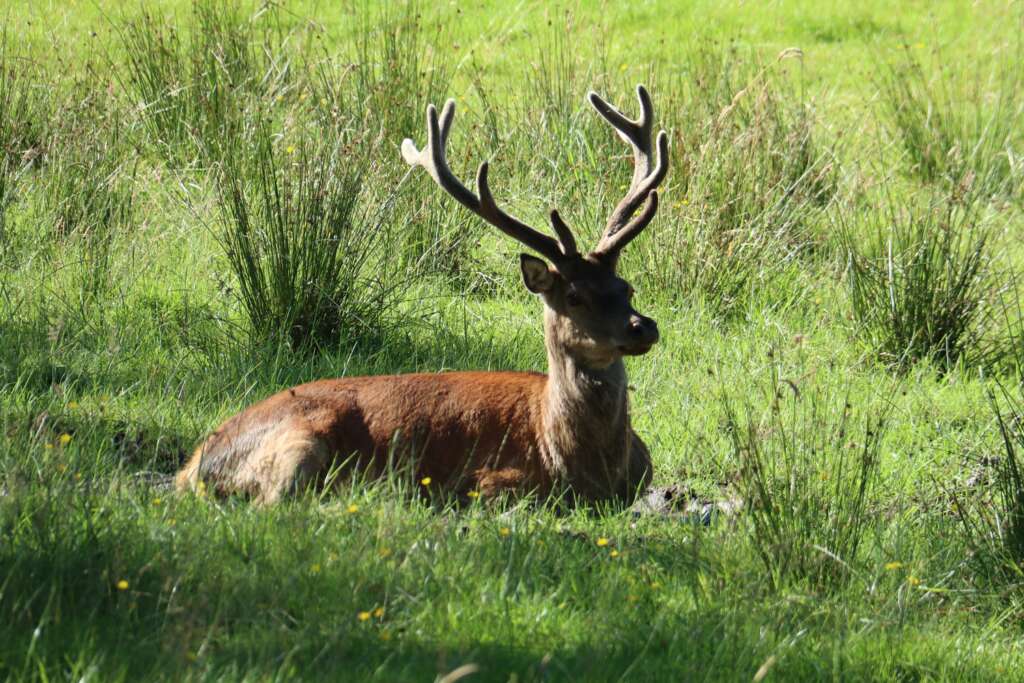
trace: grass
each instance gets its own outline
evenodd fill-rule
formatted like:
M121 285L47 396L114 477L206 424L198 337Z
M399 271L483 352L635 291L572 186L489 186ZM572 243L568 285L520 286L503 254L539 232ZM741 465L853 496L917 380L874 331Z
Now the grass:
M780 376L781 362L771 362L766 386L756 394L759 407L747 406L745 418L740 416L730 397L726 398L727 427L732 437L735 457L740 463L738 490L749 514L751 539L773 586L783 586L793 581L807 581L825 591L847 582L851 574L863 571L859 544L874 535L870 528L872 517L871 506L880 473L881 447L887 425L885 407L856 411L845 395L831 395L812 383Z
M763 64L758 56L735 47L708 45L696 54L667 89L679 98L668 102L668 122L676 132L676 186L668 207L669 220L645 246L644 260L651 264L651 281L660 290L699 300L722 315L744 314L754 292L772 290L793 259L814 247L816 226L834 192L835 172L832 153L822 141L813 110L802 93L801 74L783 72L788 60L802 60L800 51L788 50Z
M15 202L18 192L18 182L26 165L38 159L42 152L49 116L46 98L42 96L36 82L38 68L30 60L29 56L14 52L6 27L0 36L0 151L4 155L0 167L0 249L6 251L8 236L6 228L6 218L9 207Z
M994 340L984 338L987 310L993 302L993 280L989 250L990 232L978 202L967 190L941 196L923 208L890 206L889 215L876 219L875 231L863 247L858 246L848 230L844 234L848 244L850 296L854 314L865 337L885 361L899 367L928 359L940 367L949 368L961 362L971 365L985 364Z
M236 3L213 0L197 0L192 3L189 21L183 26L174 25L147 8L115 24L125 64L115 71L121 87L137 104L148 142L157 146L164 157L176 166L219 159L221 150L231 147L241 134L241 114L256 98L274 100L287 85L289 66L281 53L282 37L274 7L252 14Z
M52 241L57 247L74 253L79 263L73 267L81 279L81 293L85 299L96 300L112 285L115 267L111 261L115 241L133 228L135 220L135 176L139 160L126 140L129 133L120 111L108 108L88 94L83 101L75 101L61 108L50 141L51 152L41 177L40 205L44 226L43 242Z
M1015 590L1020 586L1024 564L1024 473L1021 466L1019 451L1022 444L1021 422L1022 418L1020 397L1000 385L990 396L1003 445L1002 453L979 462L975 477L966 490L952 491L955 512L967 538L972 540L971 559L978 569L977 580L979 585L999 591Z
M379 256L389 250L389 231L356 213L363 179L363 156L355 145L326 129L308 138L296 132L282 140L262 118L245 138L248 149L229 152L219 175L220 239L238 284L237 295L247 316L251 337L262 342L281 338L297 349L313 344L336 344L339 340L372 330L388 308L388 284L376 288L369 283L382 281Z
M1011 53L1020 49L1020 43L999 59L991 73L986 73L981 65L974 65L975 72L968 79L950 69L944 56L938 50L933 56L937 67L926 70L913 52L908 50L899 64L882 66L879 90L886 124L892 136L901 144L912 163L912 171L927 181L941 180L954 185L970 175L973 184L985 193L1013 197L1019 196L1023 180L1020 153L1022 141L1020 131L1024 113L1019 97L1023 83L1018 58Z
M17 0L4 11L0 124L9 187L0 288L0 676L12 680L263 680L278 679L425 680L475 665L467 680L1013 680L1021 670L1019 326L1020 206L1001 169L1017 154L1013 48L1020 16L1002 5L694 2L609 5L279 5L175 0L110 8L78 3L47 7ZM704 503L742 498L743 512L702 526L684 514L639 515L613 510L556 511L538 500L463 507L415 495L405 481L354 482L329 499L307 494L271 510L170 494L162 484L204 434L233 413L270 393L314 378L454 369L544 369L541 308L520 284L515 244L460 210L422 174L410 174L397 149L405 136L422 143L424 105L456 97L460 116L448 146L452 169L467 181L485 158L498 202L511 213L542 229L554 205L589 245L629 181L627 149L584 102L590 88L635 116L635 83L646 82L673 145L660 216L622 255L638 308L658 321L663 340L649 355L629 360L633 425L652 450L657 482ZM958 133L952 148L975 150L931 177L920 171L942 129ZM937 129L927 107L960 121Z

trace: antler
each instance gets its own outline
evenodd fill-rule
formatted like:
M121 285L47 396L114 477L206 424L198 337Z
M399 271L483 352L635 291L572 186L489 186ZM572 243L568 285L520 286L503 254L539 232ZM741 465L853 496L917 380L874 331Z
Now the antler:
M604 119L615 128L621 138L632 146L634 159L634 172L630 188L611 214L607 222L605 230L594 253L608 258L614 262L620 251L650 223L658 209L658 196L655 190L665 177L668 167L668 137L664 130L659 132L656 142L658 153L657 164L652 168L652 144L653 106L647 90L640 84L636 89L641 109L640 117L636 120L629 119L595 93L590 91L588 98L591 104ZM633 217L642 202L644 204L640 213Z
M488 165L486 161L480 164L477 174L478 197L463 185L456 177L447 165L445 149L455 111L454 100L449 99L444 106L439 120L436 108L432 104L428 106L426 115L428 139L426 147L419 151L411 139L404 139L401 149L403 157L410 166L421 165L439 186L464 206L503 232L550 259L556 265L577 254L575 241L568 227L555 210L551 210L550 219L558 240L537 231L499 208L493 198L488 183Z

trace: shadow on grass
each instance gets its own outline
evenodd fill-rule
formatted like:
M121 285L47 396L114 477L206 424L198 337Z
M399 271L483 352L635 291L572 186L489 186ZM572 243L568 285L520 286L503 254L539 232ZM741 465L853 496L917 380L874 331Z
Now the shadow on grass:
M58 447L63 437L84 445L79 450L87 450L91 461L104 460L133 469L153 470L166 473L173 472L183 463L194 443L193 437L151 416L128 419L108 415L103 411L72 410L61 408L35 410L24 407L9 412L0 423L10 437L32 443L38 442Z
M487 532L488 518L477 518L477 531L414 504L377 508L376 514L331 514L299 504L259 512L245 505L212 505L190 499L158 505L135 494L91 495L67 477L0 497L0 658L0 672L10 678L63 677L93 668L103 680L209 679L428 680L468 662L480 667L470 681L536 680L745 680L766 664L786 680L847 678L991 680L995 671L990 652L959 644L964 633L922 624L924 639L912 624L857 628L856 603L828 604L766 591L755 573L719 570L699 560L680 535L664 534L655 552L638 545L614 562L531 513L541 531L517 530L518 543ZM649 570L674 585L633 597L625 583ZM700 552L714 554L716 563L739 558L729 536L713 536ZM384 561L379 551L381 529L394 554ZM389 511L396 519L380 526Z

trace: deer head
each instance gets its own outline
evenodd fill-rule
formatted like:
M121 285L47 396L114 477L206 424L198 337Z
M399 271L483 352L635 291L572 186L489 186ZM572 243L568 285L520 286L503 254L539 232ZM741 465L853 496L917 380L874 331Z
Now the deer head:
M488 162L481 163L477 175L478 197L457 179L448 166L445 150L455 111L454 100L448 100L439 116L433 104L427 107L427 146L419 151L410 139L403 140L402 155L408 164L422 166L442 189L486 221L549 260L522 253L520 257L522 275L526 288L542 297L546 307L545 322L549 346L592 368L606 367L624 356L645 354L660 337L655 321L637 312L632 304L633 287L615 273L620 251L650 223L659 207L656 189L666 175L668 164L668 137L663 130L656 136L657 164L653 159L652 138L653 108L649 94L642 85L637 90L641 111L639 118L632 121L592 91L588 96L590 103L633 149L634 171L630 188L611 214L596 248L586 255L579 253L572 232L556 210L550 211L550 220L557 239L539 232L498 208L488 185Z

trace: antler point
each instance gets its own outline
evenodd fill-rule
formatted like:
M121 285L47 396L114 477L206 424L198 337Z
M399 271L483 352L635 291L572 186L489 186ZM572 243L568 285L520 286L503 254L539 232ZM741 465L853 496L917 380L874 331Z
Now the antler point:
M401 153L405 161L410 165L415 166L418 162L418 158L421 154L411 139L407 138L403 140L401 147Z

